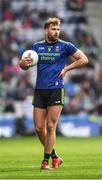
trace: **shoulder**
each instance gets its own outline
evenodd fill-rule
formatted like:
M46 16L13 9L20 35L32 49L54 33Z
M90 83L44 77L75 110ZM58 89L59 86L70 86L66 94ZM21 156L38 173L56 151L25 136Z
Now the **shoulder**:
M60 39L59 42L62 43L68 55L73 55L78 49L75 45L70 42L65 41Z
M66 44L70 43L61 39L57 40L60 42L58 43Z
M33 44L33 46L35 46L40 45L45 43L45 40L41 40L43 41L39 41Z
M32 45L31 49L37 51L39 47L45 43L45 40L44 40L37 42Z
M61 39L59 39L59 43L60 43L66 46L76 46L72 43L67 41L65 41Z

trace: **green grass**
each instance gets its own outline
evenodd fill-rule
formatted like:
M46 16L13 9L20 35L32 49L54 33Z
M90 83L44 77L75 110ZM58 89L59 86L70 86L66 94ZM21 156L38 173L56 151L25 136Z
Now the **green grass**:
M41 145L36 137L30 137L26 138L22 137L21 138L5 139L0 139L0 179L102 179L102 137L88 138L71 138L57 137L56 148L59 155L64 159L64 163L63 164L58 170L48 171L44 171L40 172L39 168L42 160L43 154L43 149Z

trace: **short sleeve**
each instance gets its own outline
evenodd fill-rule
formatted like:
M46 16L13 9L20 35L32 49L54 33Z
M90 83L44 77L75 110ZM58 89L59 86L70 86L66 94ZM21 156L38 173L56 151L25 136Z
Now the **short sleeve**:
M31 50L37 51L36 50L36 45L34 43L31 48Z
M79 48L75 48L77 47L71 43L67 43L66 46L66 50L68 54L69 55L73 55L78 49Z

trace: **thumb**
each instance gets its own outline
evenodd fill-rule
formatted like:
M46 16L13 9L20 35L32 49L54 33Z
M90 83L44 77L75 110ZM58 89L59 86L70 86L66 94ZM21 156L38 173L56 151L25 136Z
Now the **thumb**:
M61 71L58 77L61 77L62 75L62 71Z

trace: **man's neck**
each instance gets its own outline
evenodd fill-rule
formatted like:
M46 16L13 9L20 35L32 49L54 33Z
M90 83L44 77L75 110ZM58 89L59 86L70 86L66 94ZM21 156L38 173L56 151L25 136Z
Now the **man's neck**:
M48 43L54 43L58 41L58 39L54 41L50 40L47 38L45 38L45 41Z

